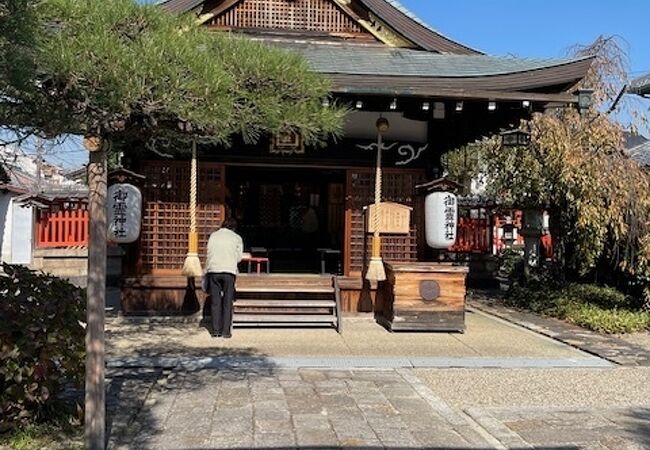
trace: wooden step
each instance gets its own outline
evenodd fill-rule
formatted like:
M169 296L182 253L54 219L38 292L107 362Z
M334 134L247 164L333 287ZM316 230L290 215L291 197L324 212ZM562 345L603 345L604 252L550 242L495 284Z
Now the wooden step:
M337 319L336 315L271 315L249 314L245 314L235 313L232 320L236 323L336 323Z
M306 286L253 286L237 287L237 293L285 293L289 294L293 293L324 294L330 294L334 293L334 288L330 287L317 287L305 285Z
M268 289L280 290L291 292L297 289L311 288L314 289L330 289L334 286L332 277L326 276L310 276L306 277L284 276L260 275L258 276L238 276L236 286L238 290L257 289L261 288Z
M234 304L235 308L242 308L244 307L253 308L257 307L264 308L332 308L336 306L335 300L283 300L261 299L238 299Z
M256 275L242 275L237 278L237 299L234 305L233 321L237 326L259 327L306 326L312 327L323 326L333 326L340 332L339 294L335 286L335 279L330 276Z

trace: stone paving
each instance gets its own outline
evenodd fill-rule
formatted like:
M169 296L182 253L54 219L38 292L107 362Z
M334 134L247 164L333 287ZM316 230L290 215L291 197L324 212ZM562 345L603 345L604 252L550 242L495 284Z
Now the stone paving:
M170 371L120 371L110 374L108 386L110 433L109 450L126 449L159 450L241 449L486 449L605 450L638 450L650 448L650 407L608 408L578 408L482 407L461 408L451 405L438 396L411 370L327 370L297 369L223 370L207 369L191 371L177 369Z
M634 408L595 410L575 409L533 409L511 408L487 410L469 409L468 413L473 419L508 449L525 449L608 450L642 450L650 448L650 407L646 408Z
M470 420L454 411L441 401L409 371L383 370L305 370L247 371L220 370L174 371L152 383L143 383L150 390L140 407L134 406L117 409L111 434L110 449L186 450L195 449L231 449L348 448L353 449L409 448L494 449L486 434Z
M209 339L208 331L193 324L143 324L135 326L117 321L109 325L107 398L109 449L175 450L224 449L374 449L623 450L650 449L650 367L644 367L648 348L631 342L596 339L584 332L570 337L571 330L537 325L546 337L479 312L468 314L468 330L465 335L408 333L390 334L370 321L350 321L342 337L332 330L237 330L232 340ZM628 367L621 367L594 356L594 352Z

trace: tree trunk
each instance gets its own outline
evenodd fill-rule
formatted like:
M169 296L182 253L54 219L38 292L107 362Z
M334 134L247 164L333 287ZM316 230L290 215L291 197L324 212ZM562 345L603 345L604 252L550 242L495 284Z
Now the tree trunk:
M88 263L87 314L86 345L85 414L85 437L87 450L105 450L105 400L104 371L105 359L104 340L106 280L107 240L107 214L106 210L107 190L106 142L101 142L98 149L90 152L90 161L88 169L89 199L89 230Z

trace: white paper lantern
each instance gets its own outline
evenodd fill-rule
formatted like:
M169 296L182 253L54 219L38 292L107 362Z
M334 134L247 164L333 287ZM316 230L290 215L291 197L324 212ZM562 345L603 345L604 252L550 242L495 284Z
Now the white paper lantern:
M448 192L434 192L426 197L425 204L426 238L427 244L431 247L437 249L446 249L455 244L457 237L458 211L458 205L457 196Z
M108 189L108 200L107 204L108 226L108 240L117 243L132 243L136 241L140 235L141 223L142 196L140 190L135 186L128 184L113 184Z

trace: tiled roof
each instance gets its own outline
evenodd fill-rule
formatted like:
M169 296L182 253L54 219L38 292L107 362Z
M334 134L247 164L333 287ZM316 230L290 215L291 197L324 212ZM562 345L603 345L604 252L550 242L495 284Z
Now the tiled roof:
M486 77L505 74L526 72L569 64L583 59L521 59L509 57L498 57L483 55L451 55L396 48L353 46L355 45L329 46L313 44L297 45L292 43L289 48L302 54L309 62L315 71L323 73L334 73L360 75L373 75L452 78L457 77Z
M644 76L633 81L630 86L630 91L637 94L644 95L650 95L650 74Z
M633 148L628 150L629 156L643 166L650 167L650 141L646 142Z
M168 11L172 13L184 13L192 10L203 4L205 0L159 0L158 4Z

